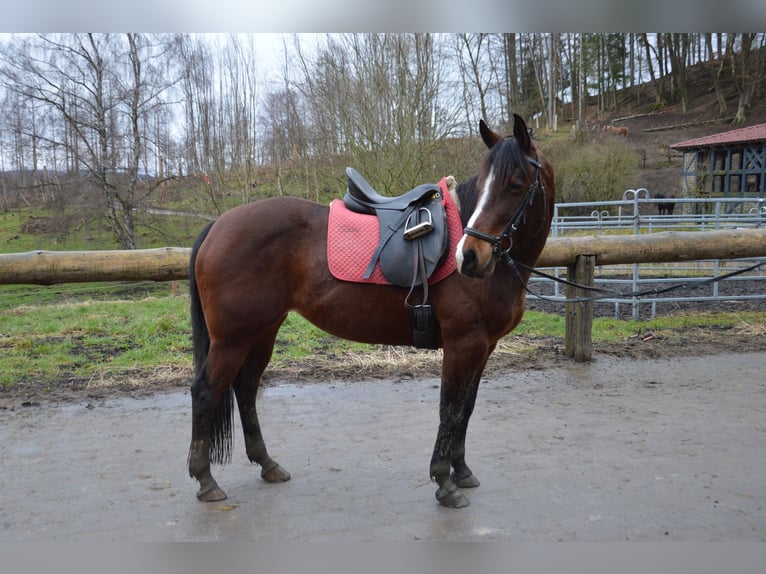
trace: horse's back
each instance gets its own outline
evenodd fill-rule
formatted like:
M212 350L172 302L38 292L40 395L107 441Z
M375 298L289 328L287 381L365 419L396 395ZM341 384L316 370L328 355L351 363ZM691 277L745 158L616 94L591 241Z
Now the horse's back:
M272 309L279 314L282 308L290 304L290 294L296 291L304 273L306 260L323 262L326 251L325 240L328 208L320 204L295 197L279 197L266 199L236 207L223 213L214 223L200 248L195 261L195 273L203 298L207 300L208 307L225 305L242 313L255 312L254 307Z
M235 232L256 239L261 239L262 234L288 232L297 225L304 226L310 226L327 219L328 207L318 203L297 197L287 196L279 196L260 200L235 207L223 213L217 220L211 230L211 234L215 234L217 230L224 233L228 236Z
M207 261L211 259L221 262L228 261L231 265L236 259L243 263L264 257L272 257L279 248L289 249L293 243L297 249L299 243L313 233L321 233L326 227L328 210L326 206L300 198L286 196L265 199L239 206L226 211L216 220L200 250L198 260Z

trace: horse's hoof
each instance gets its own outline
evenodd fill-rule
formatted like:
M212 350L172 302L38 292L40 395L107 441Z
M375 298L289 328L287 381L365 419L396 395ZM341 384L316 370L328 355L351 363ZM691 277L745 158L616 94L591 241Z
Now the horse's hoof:
M228 497L225 492L220 489L216 483L204 488L201 487L197 493L197 497L199 501L206 502L212 502L224 500Z
M275 463L267 469L262 470L261 477L266 481L272 483L285 482L291 479L291 474L281 467L278 463Z
M442 487L439 488L436 493L436 497L439 503L448 508L460 508L468 506L470 503L469 499L461 493L458 489L453 486L453 488L449 489Z
M459 477L454 472L451 476L451 479L457 487L462 488L474 488L480 486L479 480L471 473L465 476Z

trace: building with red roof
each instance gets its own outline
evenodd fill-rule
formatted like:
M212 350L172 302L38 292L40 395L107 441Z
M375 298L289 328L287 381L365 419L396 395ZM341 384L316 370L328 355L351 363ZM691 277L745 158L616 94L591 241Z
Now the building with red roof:
M766 199L766 123L763 123L676 143L669 147L683 153L682 170L682 187L684 197L712 196L751 199Z

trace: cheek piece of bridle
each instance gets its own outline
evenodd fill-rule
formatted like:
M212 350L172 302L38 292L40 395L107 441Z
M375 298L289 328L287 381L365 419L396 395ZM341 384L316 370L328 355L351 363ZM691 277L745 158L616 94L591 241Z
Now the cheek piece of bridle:
M536 169L535 178L533 184L529 186L524 197L500 234L496 236L491 235L469 227L464 228L464 234L490 243L493 247L493 258L499 258L511 265L513 261L510 254L513 244L512 234L518 229L519 225L525 223L528 208L533 204L536 192L540 188L543 198L543 204L545 209L545 190L540 180L541 166L538 155L536 159L526 158Z

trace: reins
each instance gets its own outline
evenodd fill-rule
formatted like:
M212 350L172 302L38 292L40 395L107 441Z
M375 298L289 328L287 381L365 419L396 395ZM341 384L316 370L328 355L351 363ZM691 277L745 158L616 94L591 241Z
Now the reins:
M518 280L524 288L526 292L542 300L555 303L580 303L595 302L617 297L622 298L639 298L651 295L658 295L677 290L685 289L689 290L698 288L712 283L716 283L744 273L758 269L763 266L766 262L760 262L749 267L734 271L717 277L713 277L693 284L687 283L682 283L661 288L654 288L630 292L622 292L589 285L585 285L563 279L543 272L515 260L508 255L502 259L515 273ZM519 271L519 267L536 275L559 283L587 291L603 293L599 296L566 298L562 299L545 296L530 290L527 282L523 280Z

